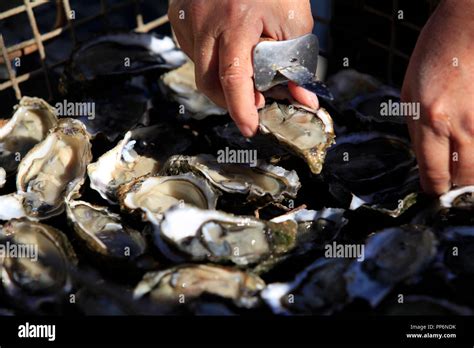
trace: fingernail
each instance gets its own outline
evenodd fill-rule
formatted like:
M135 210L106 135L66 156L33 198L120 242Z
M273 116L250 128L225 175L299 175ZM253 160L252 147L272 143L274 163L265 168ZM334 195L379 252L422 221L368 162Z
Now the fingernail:
M311 103L311 107L315 109L319 109L319 101L316 95L314 94L312 94L310 98Z
M251 137L255 135L255 131L254 131L248 126L241 126L240 129L243 136L247 137Z

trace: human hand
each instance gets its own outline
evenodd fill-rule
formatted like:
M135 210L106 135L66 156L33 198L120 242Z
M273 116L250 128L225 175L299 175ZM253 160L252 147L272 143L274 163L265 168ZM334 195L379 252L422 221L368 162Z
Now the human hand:
M428 193L439 195L449 190L453 184L458 186L474 184L474 23L474 2L470 0L450 1L444 0L439 6L423 30L410 61L402 90L402 102L420 102L421 117L417 120L408 120L408 125L418 160L422 187Z
M199 89L218 105L228 109L231 116L244 136L253 136L258 128L258 109L266 105L263 95L254 89L252 51L262 36L277 40L287 40L312 32L313 22L309 0L186 0L170 0L168 15L182 49L195 63L196 83ZM293 97L299 102L316 109L320 106L316 95L290 82L289 89Z

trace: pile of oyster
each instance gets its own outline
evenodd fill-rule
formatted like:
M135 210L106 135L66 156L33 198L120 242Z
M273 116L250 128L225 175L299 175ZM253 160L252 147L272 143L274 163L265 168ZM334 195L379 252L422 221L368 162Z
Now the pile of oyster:
M417 166L403 118L381 115L381 103L398 103L399 93L372 77L347 69L329 78L328 85L335 97L334 102L323 101L320 110L309 109L288 98L283 84L266 93L266 106L259 111L260 133L250 140L241 136L228 114L196 89L193 66L170 38L148 34L113 34L94 39L75 50L64 71L60 88L64 100L54 101L65 107L61 110L38 98L23 97L10 117L0 122L0 313L5 314L188 314L225 315L257 313L294 314L325 314L359 312L390 314L471 314L474 307L473 289L474 223L474 187L457 188L436 202L419 193ZM96 57L109 57L105 64Z

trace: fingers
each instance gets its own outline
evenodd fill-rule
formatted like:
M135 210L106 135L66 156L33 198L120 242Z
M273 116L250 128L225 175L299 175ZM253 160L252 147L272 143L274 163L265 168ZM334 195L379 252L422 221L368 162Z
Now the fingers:
M225 97L219 79L219 53L218 42L214 37L207 35L197 38L194 50L195 76L198 89L208 97L216 104L224 108L227 108Z
M256 133L258 126L258 115L256 105L257 98L254 92L252 57L252 53L253 47L258 43L262 29L257 27L258 30L247 31L241 30L226 31L221 36L219 44L219 73L221 85L224 93L227 106L231 116L244 136L252 136Z
M469 115L466 117L460 118L456 128L460 130L453 135L452 143L454 152L451 154L451 158L453 165L452 171L453 183L458 186L474 185L474 154L473 150L474 140L474 118Z
M425 125L421 125L417 127L415 139L416 139L415 149L419 165L421 185L424 191L429 194L440 195L450 190L451 184L450 165L451 161L450 156L450 142L449 138L436 133L429 127Z
M293 82L289 82L288 86L291 94L296 101L313 109L319 109L319 101L316 95L316 94L313 93L297 85Z

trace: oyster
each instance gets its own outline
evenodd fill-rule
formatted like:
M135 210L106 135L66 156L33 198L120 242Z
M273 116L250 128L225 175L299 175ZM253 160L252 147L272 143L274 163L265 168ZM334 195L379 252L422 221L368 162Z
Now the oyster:
M93 39L83 44L73 53L65 71L67 78L77 82L91 81L97 78L104 77L139 74L158 69L169 69L177 67L185 63L186 57L184 53L178 49L173 41L170 37L161 37L153 34L133 33L121 33L104 35Z
M64 198L69 195L84 178L86 167L92 157L91 151L90 136L81 122L73 119L61 119L58 124L43 141L36 145L23 159L19 165L17 179L17 193L0 197L0 205L7 208L0 211L0 219L5 220L25 216L32 219L44 219L62 213L64 209Z
M341 308L348 301L348 295L346 289L346 282L344 278L344 274L349 264L349 260L343 259L319 259L295 276L294 280L288 283L275 283L269 284L261 293L262 298L272 310L276 314L329 314Z
M3 167L7 175L13 174L16 170L20 159L36 144L45 138L49 130L57 124L57 118L55 114L55 109L42 99L38 98L23 97L20 101L11 119L3 121L0 128L0 167Z
M163 213L167 211L170 207L180 202L192 205L202 209L215 209L219 194L209 185L207 181L190 173L174 176L154 176L142 177L122 186L119 191L119 197L122 208L127 211L132 211L139 210L144 214L144 219L159 224Z
M235 193L244 195L247 202L257 202L265 203L269 201L279 202L287 198L295 198L298 191L301 185L296 171L288 171L280 167L269 165L262 161L257 161L256 166L252 167L240 164L233 164L219 163L216 158L211 155L202 154L193 157L187 156L174 156L169 159L165 165L162 172L170 175L174 175L179 173L192 172L204 177L215 187L221 191L233 194Z
M5 168L0 167L0 188L1 188L5 185L6 181L6 175L7 175L5 170L3 169Z
M259 111L260 125L260 131L264 134L270 134L277 139L278 142L286 146L293 152L304 159L307 163L311 171L315 174L320 174L326 155L326 151L334 142L335 137L332 118L323 108L315 111L299 105L287 105L275 103Z
M418 190L418 174L415 156L408 142L400 138L377 132L365 133L365 132L339 137L337 145L328 152L325 164L324 176L328 179L331 194L343 204L348 204L352 211L362 206L395 217L399 216L416 202Z
M148 298L153 301L162 305L177 306L191 302L206 294L212 295L231 300L236 305L240 307L250 308L258 304L258 293L264 288L265 284L260 278L253 274L218 266L202 265L180 265L164 271L147 273L142 280L137 286L134 291L134 298Z
M353 261L345 275L347 282L347 289L351 298L361 298L366 300L373 306L378 305L390 291L394 285L409 278L423 271L434 258L437 251L438 242L434 234L429 228L419 225L405 225L398 227L388 228L369 237L366 244L363 262Z
M63 233L49 226L24 219L18 220L14 219L6 223L0 233L7 238L6 242L10 250L16 249L19 253L23 249L22 255L0 254L0 265L2 284L5 293L21 307L31 310L39 310L43 304L56 303L64 299L72 291L72 283L69 270L76 265L77 259L73 249L66 237Z
M190 146L191 142L186 136L187 135L184 131L180 132L166 125L155 125L150 127L138 128L128 132L122 140L112 149L101 156L98 161L88 165L87 170L91 182L90 187L95 190L105 199L110 203L117 203L117 193L119 186L123 184L145 175L153 175L157 173L166 159L173 154L179 153L185 150ZM174 145L169 145L170 141L170 137L175 137L180 136L180 141L174 143Z
M471 210L474 209L474 186L463 186L465 187L460 187L452 190L444 194L439 198L441 208L451 208Z
M66 202L66 209L68 220L74 231L76 236L88 250L90 253L111 264L132 264L140 267L142 261L146 260L147 246L145 238L137 231L123 224L119 215L110 212L107 208L93 205L83 201L74 200Z
M184 107L184 109L179 111L180 114L185 114L199 120L211 115L222 115L227 114L227 110L220 107L215 104L205 95L198 90L195 81L195 69L193 61L189 61L175 70L168 72L162 76L160 85L165 95L169 95L170 99L179 104L181 108Z
M163 247L162 239L185 255L185 259L195 261L230 262L240 266L252 265L266 261L286 253L294 248L297 230L296 225L292 220L281 223L276 223L259 220L252 217L238 216L214 210L204 210L187 205L177 205L166 211L160 225L154 224L154 233L155 241L165 255L169 256L169 251Z

